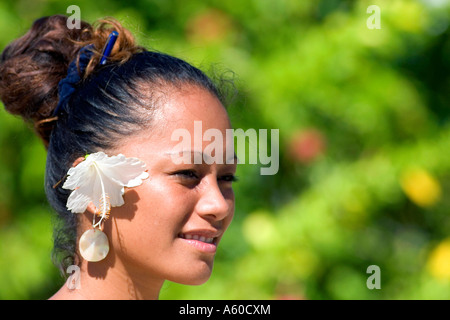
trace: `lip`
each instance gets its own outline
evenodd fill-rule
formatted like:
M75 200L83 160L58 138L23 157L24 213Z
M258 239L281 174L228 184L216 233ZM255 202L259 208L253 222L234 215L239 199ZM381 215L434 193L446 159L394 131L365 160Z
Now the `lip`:
M202 252L207 253L216 253L217 247L218 246L214 243L208 243L197 240L189 239L187 239L179 238L187 244L193 247Z
M204 253L215 253L217 249L218 240L222 233L218 230L206 229L197 229L193 230L190 230L178 233L178 238L180 239L185 243ZM207 239L213 238L212 242L210 243L203 241L198 240L200 239L193 239L194 236L197 236L198 238L203 237ZM188 235L189 239L185 238Z

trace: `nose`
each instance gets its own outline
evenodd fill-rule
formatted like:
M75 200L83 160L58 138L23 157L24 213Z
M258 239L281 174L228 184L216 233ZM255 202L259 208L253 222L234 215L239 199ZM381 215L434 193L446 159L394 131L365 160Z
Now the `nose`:
M234 208L234 196L233 192L231 188L221 189L218 184L216 179L210 179L208 183L204 187L201 193L201 195L195 207L197 214L208 220L219 221L224 219L233 214Z

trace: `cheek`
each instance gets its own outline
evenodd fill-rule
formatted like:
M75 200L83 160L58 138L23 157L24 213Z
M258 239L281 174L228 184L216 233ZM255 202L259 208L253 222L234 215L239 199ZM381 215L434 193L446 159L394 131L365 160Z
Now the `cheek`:
M140 198L137 207L139 215L135 222L144 226L151 226L152 229L157 229L159 233L176 233L170 235L177 235L180 229L191 214L195 205L195 199L192 191L172 182L162 179L158 180L154 179L148 184L143 187L139 192Z
M125 205L119 208L118 212L114 214L117 219L117 228L119 251L126 254L127 258L135 260L141 260L142 263L155 263L156 260L169 259L172 253L171 248L175 239L183 226L189 218L194 206L191 195L177 185L158 180L154 178L137 188L127 191L124 196ZM156 255L159 259L154 259Z

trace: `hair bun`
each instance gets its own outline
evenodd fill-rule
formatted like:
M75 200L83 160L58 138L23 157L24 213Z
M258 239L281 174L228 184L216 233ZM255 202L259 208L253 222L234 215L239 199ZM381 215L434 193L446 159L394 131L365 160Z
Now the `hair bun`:
M68 29L67 24L68 17L61 15L54 15L36 20L28 32L8 45L2 53L0 60L0 97L7 111L13 114L21 116L25 121L33 123L38 134L47 146L53 125L51 116L58 103L58 84L67 74L67 70L71 61L76 58L79 51L84 45L94 44L94 55L85 71L85 77L93 71L101 56L104 44L112 29L119 31L119 37L110 57L110 61L121 62L125 61L134 53L143 49L136 46L130 32L113 19L101 20L97 28L93 28L89 23L81 21L81 29Z
M29 31L23 36L10 43L4 50L0 59L0 98L4 104L7 111L13 114L21 116L24 120L36 123L49 118L58 101L58 82L65 77L68 65L80 48L73 40L77 41L84 40L85 33L83 29L90 28L89 24L82 22L82 29L67 29L67 16L56 15L48 17L44 17L35 21ZM48 128L42 132L36 127L39 134L44 141L48 143Z

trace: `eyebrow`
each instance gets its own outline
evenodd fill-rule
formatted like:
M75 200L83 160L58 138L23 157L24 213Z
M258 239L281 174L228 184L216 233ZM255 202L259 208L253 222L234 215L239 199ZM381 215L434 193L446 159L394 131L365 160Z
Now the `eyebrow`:
M173 155L188 154L196 155L201 156L201 160L206 159L211 160L212 158L208 155L200 151L190 150L181 150L177 152L165 152L164 155L173 156ZM222 164L236 164L240 163L238 158L235 152L233 152L233 156L226 159L224 163L219 163ZM207 162L211 162L213 161L209 161Z

